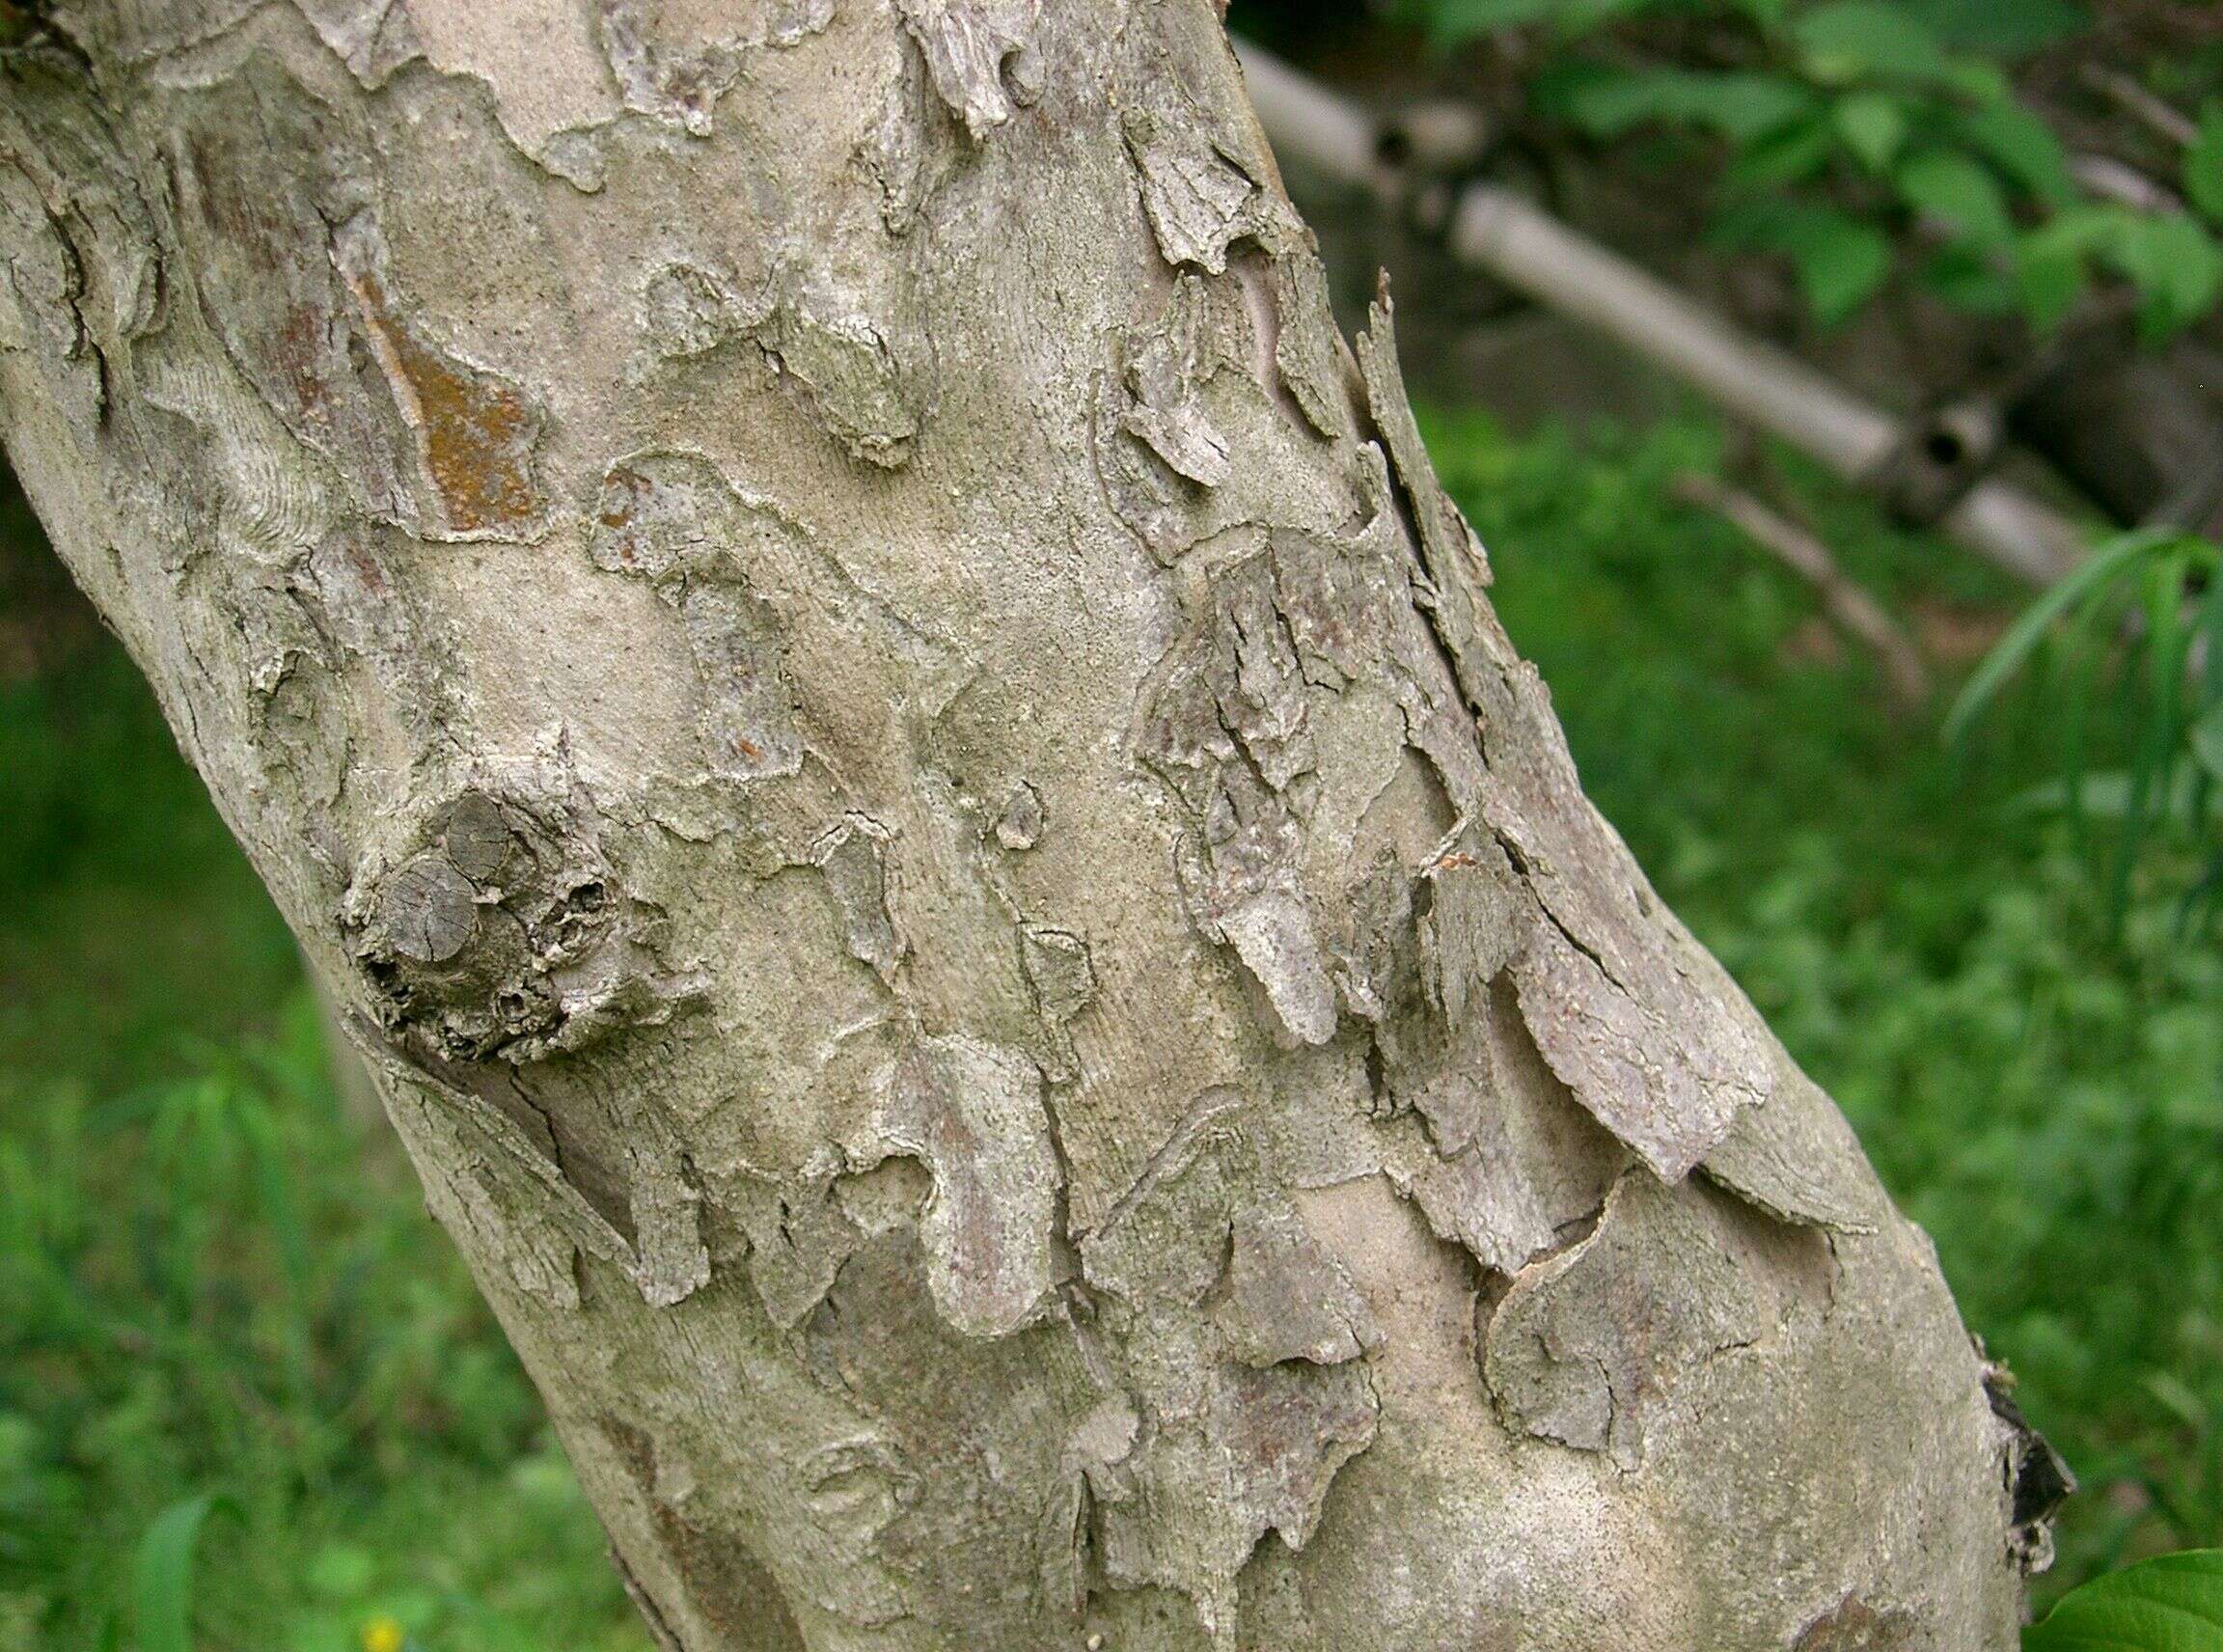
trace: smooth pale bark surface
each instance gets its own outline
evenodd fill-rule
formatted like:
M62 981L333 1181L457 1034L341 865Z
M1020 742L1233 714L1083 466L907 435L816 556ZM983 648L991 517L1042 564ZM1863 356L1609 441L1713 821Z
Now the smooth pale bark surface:
M1496 627L1483 554L1431 475L1404 399L1386 306L1346 349L1209 0L85 0L0 69L0 408L13 459L63 554L129 647L367 1051L426 1188L538 1384L650 1624L671 1647L1106 1648L2007 1648L2044 1497L1919 1234L1890 1208L1847 1130L1583 801L1542 686Z

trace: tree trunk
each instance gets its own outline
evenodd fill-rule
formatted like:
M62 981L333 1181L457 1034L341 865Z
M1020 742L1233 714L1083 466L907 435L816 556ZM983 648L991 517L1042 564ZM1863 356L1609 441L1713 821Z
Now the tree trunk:
M647 1620L672 1648L2008 1648L2044 1521L2045 1465L1961 1327L1925 1238L1891 1209L1840 1117L1672 917L1580 793L1544 689L1496 626L1482 552L1432 476L1401 390L1386 301L1348 351L1209 0L74 0L0 69L0 409L13 460L62 553L131 650L366 1051L426 1190L541 1390Z

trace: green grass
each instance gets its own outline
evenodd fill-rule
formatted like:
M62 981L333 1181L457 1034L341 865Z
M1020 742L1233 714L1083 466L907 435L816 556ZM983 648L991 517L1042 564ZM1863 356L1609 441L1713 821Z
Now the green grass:
M645 1646L527 1385L391 1151L339 1108L289 943L120 655L104 647L0 689L0 1652L78 1652L114 1623L132 1645L130 1554L165 1510L206 1493L223 1498L200 1539L195 1601L201 1646L225 1652L341 1652L391 1618L425 1652L638 1652ZM1671 502L1673 474L1718 458L1707 427L1676 424L1643 437L1506 439L1479 419L1443 419L1431 431L1444 475L1491 546L1505 620L1550 680L1588 784L1674 904L1729 963L1799 1057L1843 1101L1897 1197L1933 1232L1968 1319L2022 1374L2024 1403L2087 1480L2064 1524L2058 1587L2131 1555L2223 1538L2223 969L2212 944L2176 932L2168 850L2155 855L2121 942L2107 941L2092 871L2056 830L2009 807L2053 761L2044 699L2021 691L1963 761L1941 748L1933 718L1895 716L1866 662L1816 647L1811 597L1716 523ZM1853 571L1904 608L2000 616L2017 599L1947 547L1882 529L1858 502L1794 471L1791 486Z
M163 1511L203 1493L222 1498L201 1536L195 1592L200 1645L249 1652L345 1652L383 1620L430 1652L639 1652L646 1646L529 1386L416 1193L396 1146L343 1116L291 943L127 666L113 647L83 653L47 676L0 687L0 1652L149 1645L127 1610L133 1552Z

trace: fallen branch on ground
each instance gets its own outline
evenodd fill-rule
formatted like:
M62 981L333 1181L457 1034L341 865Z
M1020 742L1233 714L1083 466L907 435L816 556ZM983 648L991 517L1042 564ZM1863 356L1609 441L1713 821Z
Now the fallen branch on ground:
M1925 463L1925 430L1912 429L1787 352L1739 332L1726 319L1505 187L1474 181L1461 189L1446 217L1445 237L1454 255L1547 306L1590 324L1681 377L1737 417L1798 446L1847 480L1898 498L1911 467ZM1244 41L1238 47L1261 124L1276 150L1337 181L1365 189L1392 206L1406 201L1413 181L1405 169L1385 159L1381 122L1269 52ZM2006 481L1977 474L1936 518L1942 533L2035 587L2049 585L2083 557L2087 537L2071 517Z
M2096 89L2163 140L2186 149L2198 141L2199 129L2196 123L2128 74L2103 66L2087 64L2081 73L2086 84Z
M1713 478L1693 471L1677 478L1672 490L1679 499L1720 515L1777 561L1815 587L1832 621L1878 656L1895 700L1909 708L1927 702L1933 688L1927 665L1908 634L1869 592L1844 572L1825 543L1757 498Z

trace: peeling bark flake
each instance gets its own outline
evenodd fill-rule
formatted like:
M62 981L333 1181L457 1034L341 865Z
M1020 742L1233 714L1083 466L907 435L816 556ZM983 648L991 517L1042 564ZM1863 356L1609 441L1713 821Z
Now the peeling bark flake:
M1006 62L1029 47L1037 20L1040 0L897 0L903 20L920 49L936 91L976 142L1013 118L1016 100L1005 79Z
M1334 990L1328 974L1323 953L1302 896L1288 889L1268 888L1242 899L1215 916L1218 925L1265 994L1283 1026L1294 1038L1315 1046L1333 1039L1338 1018Z
M1739 1107L1765 1092L1740 1068L1712 1065L1708 1047L1694 1044L1654 1008L1614 982L1556 926L1545 925L1513 970L1523 1014L1553 1072L1607 1128L1637 1150L1666 1179L1678 1179L1728 1132Z
M1881 1191L1861 1165L1853 1133L1829 1098L1783 1057L1776 1083L1767 1100L1740 1110L1724 1138L1698 1165L1702 1174L1777 1221L1853 1234L1877 1232L1884 1211Z
M1350 420L1342 355L1337 346L1340 335L1330 306L1326 273L1310 249L1290 251L1273 262L1273 289L1276 314L1275 361L1281 382L1318 435L1332 439L1349 435Z
M1606 1127L1635 1149L1663 1180L1677 1181L1725 1138L1740 1109L1766 1100L1774 1083L1767 1034L1731 981L1660 908L1626 848L1584 797L1541 678L1512 648L1483 592L1489 573L1478 545L1429 466L1397 368L1391 314L1384 289L1357 350L1369 399L1416 521L1430 591L1424 604L1482 735L1489 769L1480 799L1480 819L1510 858L1537 904L1529 938L1511 967L1523 1013L1551 1069Z
M1441 591L1456 592L1462 607L1482 602L1481 591L1493 578L1483 548L1436 476L1413 416L1398 360L1391 302L1385 271L1369 313L1369 326L1358 339L1357 353L1366 390L1369 409L1387 448L1398 481L1413 510L1426 571Z
M1142 204L1165 261L1173 265L1192 265L1217 276L1227 270L1229 247L1239 239L1260 236L1276 221L1272 203L1241 162L1211 140L1194 122L1138 105L1123 112L1122 130L1139 177Z
M1206 403L1205 390L1234 354L1225 336L1240 320L1226 293L1191 270L1179 276L1159 314L1118 336L1113 369L1100 379L1094 428L1098 477L1112 509L1144 542L1159 562L1170 564L1210 532L1215 495L1231 474L1232 449Z
M886 848L889 834L864 816L852 816L813 845L811 854L841 915L846 943L851 955L871 967L885 981L891 980L906 950L890 910Z
M1133 341L1123 374L1131 403L1122 419L1123 427L1140 439L1172 472L1204 488L1217 487L1228 478L1229 445L1203 408L1198 391L1215 365L1207 330L1211 312L1200 278L1183 275L1159 325Z
M789 47L831 25L835 0L776 0L737 11L758 23L748 32L731 28L728 9L695 7L670 0L595 0L595 16L603 55L629 109L679 125L694 138L712 134L717 102L745 73L750 52L763 46Z
M1095 999L1097 985L1088 948L1079 935L1045 925L1022 925L1021 966L1042 1022L1052 1060L1044 1071L1053 1082L1067 1083L1079 1076L1080 1066L1068 1025Z
M1209 607L1198 614L1147 694L1138 754L1193 813L1193 831L1178 848L1183 887L1202 933L1230 947L1262 990L1279 1030L1297 1043L1323 1044L1334 1038L1339 1011L1327 958L1298 869L1303 833L1298 783L1317 765L1305 685L1294 645L1276 608L1273 561L1262 548L1221 568L1208 590Z
M382 238L366 216L343 224L334 238L334 258L354 304L358 325L383 373L396 407L415 437L420 467L431 489L444 527L459 535L530 534L540 526L545 504L533 473L541 417L519 388L429 344L398 311L387 281Z
M1295 1211L1271 1203L1233 1210L1224 1297L1215 1314L1230 1353L1244 1363L1259 1370L1297 1360L1325 1367L1358 1359L1382 1335L1358 1292L1315 1242Z
M293 0L296 7L316 31L323 42L366 90L378 90L399 69L424 55L424 42L408 12L406 0Z
M1482 1368L1489 1390L1510 1425L1575 1448L1606 1452L1626 1472L1641 1465L1655 1420L1715 1355L1763 1341L1808 1291L1823 1287L1739 1239L1698 1187L1670 1188L1637 1169L1616 1182L1594 1231L1568 1249L1523 1269L1489 1320L1481 1338Z
M793 301L782 304L754 334L783 371L801 386L824 428L857 459L888 470L908 463L924 418L924 397L883 326L862 314L821 313L807 302Z
M701 739L713 772L735 779L754 780L795 774L802 766L803 745L784 671L779 616L753 589L749 569L782 564L793 532L776 513L734 490L708 461L693 454L646 453L619 461L605 473L595 502L590 554L598 568L646 579L679 618L700 684Z
M549 1155L541 1150L507 1114L482 1097L437 1075L398 1049L384 1032L357 1016L342 1021L353 1044L386 1080L438 1106L450 1129L462 1131L478 1145L482 1169L495 1179L480 1184L488 1198L508 1217L526 1208L584 1253L616 1265L631 1278L640 1266L631 1245L585 1198ZM557 1271L543 1247L538 1260L528 1264L539 1272L553 1276Z
M1036 1066L1015 1051L962 1036L918 1038L883 1076L876 1117L867 1136L850 1149L852 1167L863 1170L896 1152L914 1155L929 1169L935 1190L919 1225L928 1258L928 1283L938 1310L960 1333L984 1339L1007 1335L1040 1317L1056 1280L1052 1244L1061 1182Z
M1014 852L1032 850L1040 843L1047 825L1044 806L1038 791L1029 783L1021 782L1013 788L994 828L996 839L1004 849Z
M767 293L742 291L728 271L676 259L654 271L643 289L643 325L651 349L660 357L684 359L702 355L730 340L752 332L769 320L774 307Z

